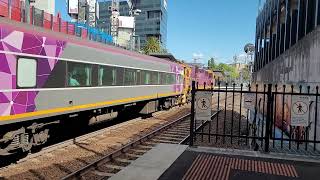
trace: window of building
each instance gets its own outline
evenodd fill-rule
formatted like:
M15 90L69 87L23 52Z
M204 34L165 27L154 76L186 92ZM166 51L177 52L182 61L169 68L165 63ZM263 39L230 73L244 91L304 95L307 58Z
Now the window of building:
M35 59L25 58L20 58L18 59L17 72L17 83L18 87L24 88L27 87L34 87L36 86L36 82L37 76L36 77L37 69L37 62Z
M68 65L68 86L71 87L80 87L91 86L92 67L91 65L80 63L69 62Z
M160 20L161 16L161 11L157 10L155 11L150 11L146 12L148 13L148 19L155 19L159 18Z

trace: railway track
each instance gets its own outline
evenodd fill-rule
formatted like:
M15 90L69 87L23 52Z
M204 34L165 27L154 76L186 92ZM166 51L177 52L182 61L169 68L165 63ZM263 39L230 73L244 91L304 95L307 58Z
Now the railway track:
M164 126L159 128L154 131L127 145L122 147L94 162L68 175L63 178L64 180L73 179L108 179L114 175L122 169L127 166L133 161L140 157L155 146L160 143L178 144L182 144L188 141L190 129L190 114L188 114ZM198 130L206 124L204 123L198 125L196 129ZM217 115L216 111L213 116Z
M188 105L181 108L176 107L168 111L163 111L155 113L153 117L145 119L138 118L130 121L115 125L111 127L94 132L57 144L50 146L39 152L28 156L17 163L1 169L0 172L0 178L9 179L58 179L62 178L67 179L89 178L106 179L116 173L149 150L158 143L172 143L177 144L187 142L189 134L190 120L188 116L190 112ZM200 129L203 124L198 123L197 129ZM216 97L212 98L215 102ZM101 167L98 165L106 165Z
M97 160L115 150L120 148L129 143L147 134L157 128L169 123L173 120L184 116L191 112L187 104L186 106L173 108L168 111L162 111L154 113L152 117L144 119L142 118L138 118L94 132L47 147L38 153L32 154L21 160L8 166L4 167L0 169L0 179L59 179L80 168Z
M29 160L46 154L62 148L75 144L75 142L85 141L85 140L96 137L97 136L103 135L104 133L110 129L110 127L108 127L95 131L82 135L78 137L72 138L49 146L45 147L39 152L31 154L24 158L17 161L17 163L21 163ZM160 115L166 113L164 112L158 112L156 113L153 114ZM118 127L117 124L113 126L112 125L112 129L116 129ZM135 119L141 119L141 117L137 118ZM1 171L1 167L0 169Z

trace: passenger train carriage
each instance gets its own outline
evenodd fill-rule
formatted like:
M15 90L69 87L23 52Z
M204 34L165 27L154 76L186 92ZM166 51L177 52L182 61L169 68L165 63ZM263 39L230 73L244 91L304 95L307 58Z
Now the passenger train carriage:
M154 57L148 56L69 35L14 21L4 18L0 18L0 156L29 151L34 147L46 143L50 135L50 127L72 119L73 124L83 123L92 124L116 117L121 109L131 108L136 112L148 114L163 109L187 102L187 98L190 91L190 80L199 80L191 76L191 68L183 63L170 61Z
M19 129L1 128L0 155L5 155L25 144L30 144L30 139L35 144L40 144L46 141L48 136L48 131L43 131L45 123L53 123L47 118L59 115L73 115L77 116L76 112L83 112L92 113L91 116L107 113L117 109L107 107L114 107L142 102L141 109L147 113L154 112L159 107L169 107L175 104L178 96L182 95L184 69L182 65L161 59L132 52L84 40L58 33L1 18L0 23L0 120L1 127L9 127L9 124L30 121L30 123L23 123L14 127ZM20 141L15 143L15 147L9 146L13 140ZM26 138L26 142L21 142L22 138ZM39 135L32 139L31 135ZM28 151L29 147L24 148Z

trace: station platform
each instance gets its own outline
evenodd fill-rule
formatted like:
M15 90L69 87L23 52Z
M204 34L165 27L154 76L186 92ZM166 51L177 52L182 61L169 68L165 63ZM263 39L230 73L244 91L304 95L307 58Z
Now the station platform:
M153 180L157 179L164 180L176 180L183 179L187 180L200 179L233 180L286 180L291 179L312 180L320 177L320 161L311 159L306 159L295 156L288 156L273 154L267 154L251 151L236 150L212 148L200 147L194 148L183 145L159 144L144 155L135 161L111 178L113 180Z

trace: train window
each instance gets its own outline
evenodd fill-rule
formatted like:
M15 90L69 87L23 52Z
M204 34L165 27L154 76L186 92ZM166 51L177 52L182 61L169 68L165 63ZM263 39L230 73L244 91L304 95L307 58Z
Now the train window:
M171 81L170 78L171 80L170 75L172 74L167 74L166 80L166 84L171 84Z
M177 79L176 81L176 76L178 75L175 74L171 74L171 84L178 84Z
M162 85L166 85L166 73L161 72L159 75L160 79L161 86Z
M156 72L151 72L151 84L156 85L160 84L159 83L158 74L160 73Z
M65 61L60 60L55 66L50 75L48 78L47 82L44 84L43 88L64 88L66 84L66 70L67 62ZM39 84L37 84L37 86L42 86ZM39 65L38 68L40 68Z
M115 70L116 70L115 74L116 78L115 76L116 81L116 85L119 86L123 86L124 84L124 68L116 67Z
M182 74L178 75L179 80L178 78L178 84L183 84L183 76L181 75Z
M141 81L141 70L137 70L137 84L135 85L141 85L142 84Z
M71 87L80 87L91 86L92 67L91 65L80 63L69 62L68 65L68 86Z
M162 79L162 73L158 72L158 84L161 85L162 83L161 77Z
M17 83L18 87L24 88L27 87L35 87L36 85L36 81L37 77L36 72L37 74L37 62L35 59L25 58L19 58L18 62L17 75Z
M124 69L122 68L106 66L100 66L99 69L99 83L98 81L99 86L123 86L123 74Z
M115 68L106 66L100 66L99 69L99 83L98 81L99 86L109 86L116 85L116 72Z
M142 79L142 83L143 85L147 85L151 84L151 75L150 71L142 71L141 74Z
M136 85L137 81L137 70L129 69L125 69L124 78L124 85L128 85L126 86L132 85Z
M169 74L168 72L166 79L166 84L171 85L171 84L175 84L175 74Z

